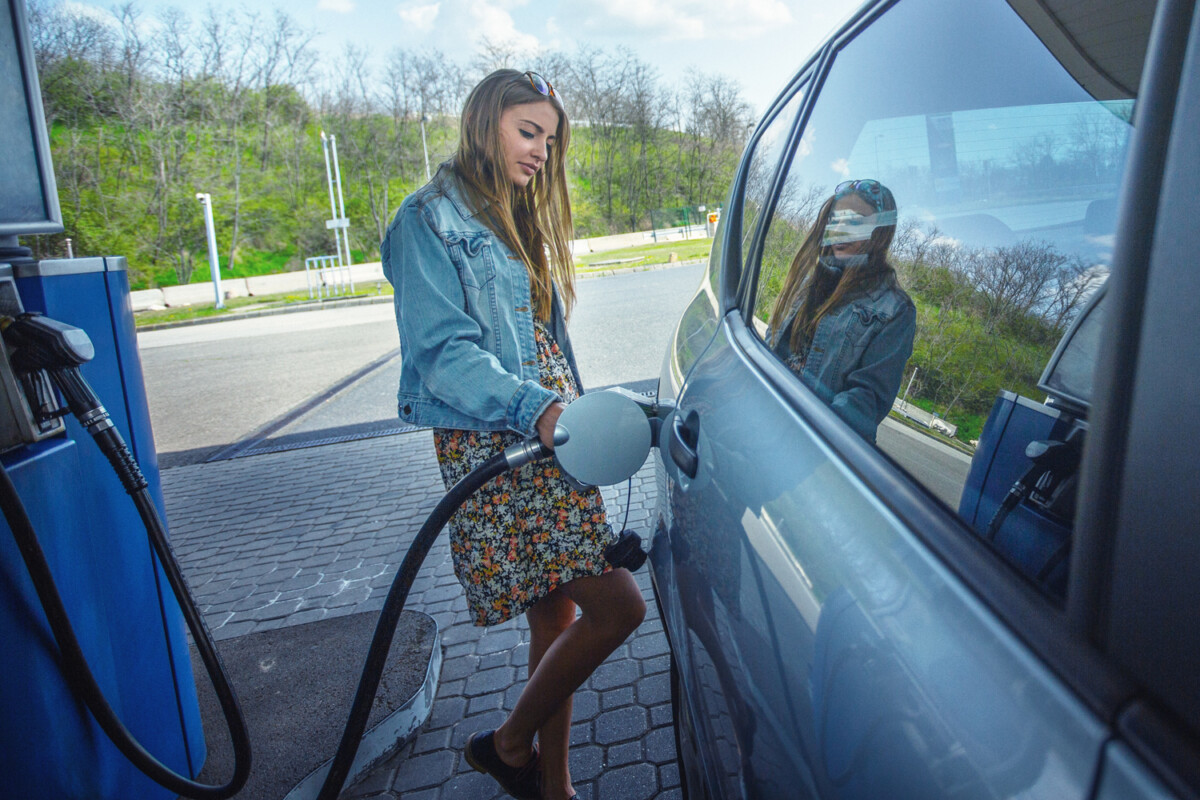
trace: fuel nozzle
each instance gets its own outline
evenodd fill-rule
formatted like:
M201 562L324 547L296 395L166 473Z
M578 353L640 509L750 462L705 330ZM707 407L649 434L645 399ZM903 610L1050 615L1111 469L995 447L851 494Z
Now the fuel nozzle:
M12 318L6 318L1 327L4 341L13 350L11 359L14 370L19 373L36 374L44 371L62 395L70 411L82 426L95 440L118 474L126 491L132 495L146 487L146 481L130 451L100 400L78 368L94 358L95 349L86 332L79 328L31 311Z
M105 428L108 416L97 396L77 369L95 356L95 349L86 332L79 328L31 311L9 319L3 326L3 339L12 349L12 365L17 373L31 374L43 371L47 372L66 401L70 410L84 426L95 434L95 427Z

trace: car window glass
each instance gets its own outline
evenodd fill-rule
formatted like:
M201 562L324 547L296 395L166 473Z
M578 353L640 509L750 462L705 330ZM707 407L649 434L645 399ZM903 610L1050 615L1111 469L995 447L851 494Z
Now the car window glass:
M1086 429L1086 404L1068 412L1049 403L1037 384L1062 337L1107 277L1134 99L1118 83L1070 72L1049 48L1005 1L945 4L914 0L893 7L838 51L789 162L756 262L749 317L762 343L853 430L882 450L952 509L1020 573L1054 597L1064 592L1076 464ZM1090 384L1092 350L1081 344L1064 364L1074 385ZM1034 482L1011 509L1003 500L1022 477ZM1143 40L1117 44L1110 52L1145 52L1145 33L1129 26ZM1086 63L1103 71L1103 52Z
M1065 337L1057 360L1050 363L1039 387L1063 404L1087 408L1091 401L1093 385L1094 367L1098 355L1099 337L1103 319L1103 292L1097 292L1096 296Z
M743 200L741 235L743 264L747 262L758 218L769 196L771 184L798 111L803 101L804 89L796 90L783 108L768 122L757 142L748 167Z

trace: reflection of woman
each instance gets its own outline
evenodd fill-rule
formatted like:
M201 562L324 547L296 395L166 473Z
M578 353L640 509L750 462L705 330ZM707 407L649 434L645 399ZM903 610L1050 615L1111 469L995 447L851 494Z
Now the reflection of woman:
M563 105L550 84L537 74L499 69L473 89L463 109L459 148L431 182L404 201L382 245L383 268L393 285L403 357L398 395L401 417L433 428L438 461L447 487L505 447L535 435L550 447L557 417L580 390L560 296L573 299L573 267L568 248L571 221L565 177L569 124ZM643 619L646 605L629 570L608 568L602 553L613 537L598 490L576 492L555 466L538 461L486 483L450 520L451 547L456 575L464 587L476 625L494 625L524 613L530 625L529 680L509 717L494 731L475 733L466 743L465 758L475 769L492 775L510 795L531 800L566 800L574 796L567 764L573 692Z
M876 180L854 180L839 184L819 212L816 222L793 260L772 314L768 329L768 344L793 372L859 434L873 443L876 429L890 409L899 388L905 364L912 352L917 317L912 301L902 289L886 257L896 229L896 205L892 193Z

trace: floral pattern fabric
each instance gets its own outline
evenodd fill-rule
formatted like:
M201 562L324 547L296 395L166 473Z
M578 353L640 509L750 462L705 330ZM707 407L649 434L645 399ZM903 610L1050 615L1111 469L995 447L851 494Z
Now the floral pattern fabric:
M457 578L464 587L475 625L494 625L514 618L557 587L579 577L602 574L610 569L602 551L614 538L598 488L579 491L572 487L551 459L543 459L497 476L469 498L449 520L452 558ZM523 437L512 431L480 431L434 428L434 443L443 480L447 489L479 465ZM565 357L542 322L535 322L540 382L570 402L579 396Z

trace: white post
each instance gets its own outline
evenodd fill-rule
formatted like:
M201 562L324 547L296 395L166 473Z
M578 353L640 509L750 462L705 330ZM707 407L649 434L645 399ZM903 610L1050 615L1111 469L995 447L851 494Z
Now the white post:
M320 133L325 161L328 188L331 207L331 222L338 219L338 215L334 195L334 190L332 173L330 164L329 145L329 139L323 130ZM342 259L341 236L339 229L336 225L330 225L326 227L333 227L335 238L335 244L338 264L340 266Z
M208 193L196 193L196 199L204 206L210 269L215 295L215 308L220 309L225 308L220 280L219 258L217 248L212 210L211 198Z
M918 368L914 366L913 372L907 385L902 401L905 407L906 414L908 410L908 403L907 399L913 381L918 370Z
M422 143L424 155L425 170L427 182L431 179L431 175L428 151L426 141L426 136L425 123L431 120L427 114L422 114L420 120L420 126L422 139Z
M331 136L330 138L333 156L333 162L334 176L337 187L338 203L338 216L339 220L346 220L338 159L336 140L336 136ZM346 251L346 259L345 263L348 270L352 262L350 251L348 231L348 221L342 223L345 227L343 239ZM353 285L351 289L353 292Z

